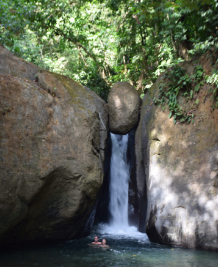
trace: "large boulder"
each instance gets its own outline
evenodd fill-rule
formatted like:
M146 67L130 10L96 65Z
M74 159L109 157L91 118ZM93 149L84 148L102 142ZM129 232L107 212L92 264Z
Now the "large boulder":
M109 128L112 133L117 134L126 134L130 132L137 125L139 120L140 102L140 98L139 94L135 89L135 88L126 82L116 82L111 89L108 98L109 120Z
M81 234L98 196L103 180L103 171L104 153L108 131L108 116L106 104L93 92L67 77L41 70L34 65L20 59L4 48L0 46L0 147L0 245L21 242L71 239Z
M174 126L173 119L168 118L169 112L166 107L164 111L161 107L154 105L153 101L153 97L157 95L160 78L154 86L148 91L143 100L140 122L136 132L136 138L137 187L139 202L139 227L141 231L146 231L151 241L167 244L189 247L197 247L218 250L218 139L218 109L212 110L212 99L209 85L205 84L196 97L199 101L198 107L193 108L193 102L189 101L187 104L194 113L194 123L186 124L178 123ZM183 65L186 70L191 73L194 69L194 61Z

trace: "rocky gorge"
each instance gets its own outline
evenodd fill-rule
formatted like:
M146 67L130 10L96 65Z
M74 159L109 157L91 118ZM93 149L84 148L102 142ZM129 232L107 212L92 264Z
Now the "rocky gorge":
M0 124L1 128L0 139L0 245L18 243L73 239L84 235L87 222L97 207L98 223L103 215L108 220L107 213L110 151L111 147L109 135L109 131L118 134L130 134L127 153L130 164L129 210L133 209L133 213L128 216L138 227L139 231L146 232L151 241L171 245L195 248L218 250L218 122L218 110L211 108L213 101L209 92L209 85L205 84L194 97L200 101L195 107L191 99L186 105L183 97L179 95L179 101L187 106L187 110L193 113L194 123L174 123L173 118L169 118L169 110L155 104L153 100L159 93L159 85L163 75L157 81L147 92L141 102L138 92L128 83L118 82L111 89L107 104L91 90L64 76L46 71L15 56L0 45ZM182 63L182 67L192 76L194 70L194 61ZM202 57L200 60L207 74L211 74L212 68L209 61ZM97 206L99 196L101 200Z

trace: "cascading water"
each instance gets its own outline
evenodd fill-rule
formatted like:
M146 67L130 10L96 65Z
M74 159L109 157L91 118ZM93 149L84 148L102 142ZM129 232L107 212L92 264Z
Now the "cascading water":
M130 173L130 169L127 160L128 135L116 135L111 133L111 139L112 149L110 167L110 179L109 192L110 196L109 207L109 211L111 216L109 223L105 224L102 223L98 225L98 230L103 234L107 236L107 234L112 235L117 237L121 235L123 239L124 236L128 237L138 238L142 239L147 242L147 235L137 231L137 227L133 226L129 226L128 221L128 196Z
M119 135L111 134L112 146L112 152L110 170L110 197L109 210L111 214L111 219L110 223L111 227L115 228L120 229L128 227L128 199L129 177L129 167L127 163L127 156L126 158L128 139L128 135Z

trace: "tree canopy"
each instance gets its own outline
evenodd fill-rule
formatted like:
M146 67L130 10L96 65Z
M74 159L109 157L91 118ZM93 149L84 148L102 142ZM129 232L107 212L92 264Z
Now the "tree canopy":
M218 0L106 0L1 0L0 5L0 43L19 56L44 68L70 77L89 87L106 100L111 85L117 81L128 81L138 89L141 95L154 83L158 75L170 67L184 60L188 60L192 55L203 52L209 49L217 49L218 27Z

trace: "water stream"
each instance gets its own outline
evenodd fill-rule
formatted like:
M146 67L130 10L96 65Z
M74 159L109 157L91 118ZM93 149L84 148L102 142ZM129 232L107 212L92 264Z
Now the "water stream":
M147 235L138 232L136 227L128 225L128 201L129 179L129 168L127 160L128 135L116 135L111 133L111 138L112 148L110 168L110 184L109 189L110 195L109 210L111 217L110 221L106 224L99 224L98 227L99 232L103 235L134 237L136 236L148 240Z
M109 209L111 214L111 218L110 223L111 227L116 229L120 229L128 226L128 200L129 178L129 167L127 163L127 155L128 135L123 136L119 135L111 134L112 146L112 150L110 170L110 198Z

